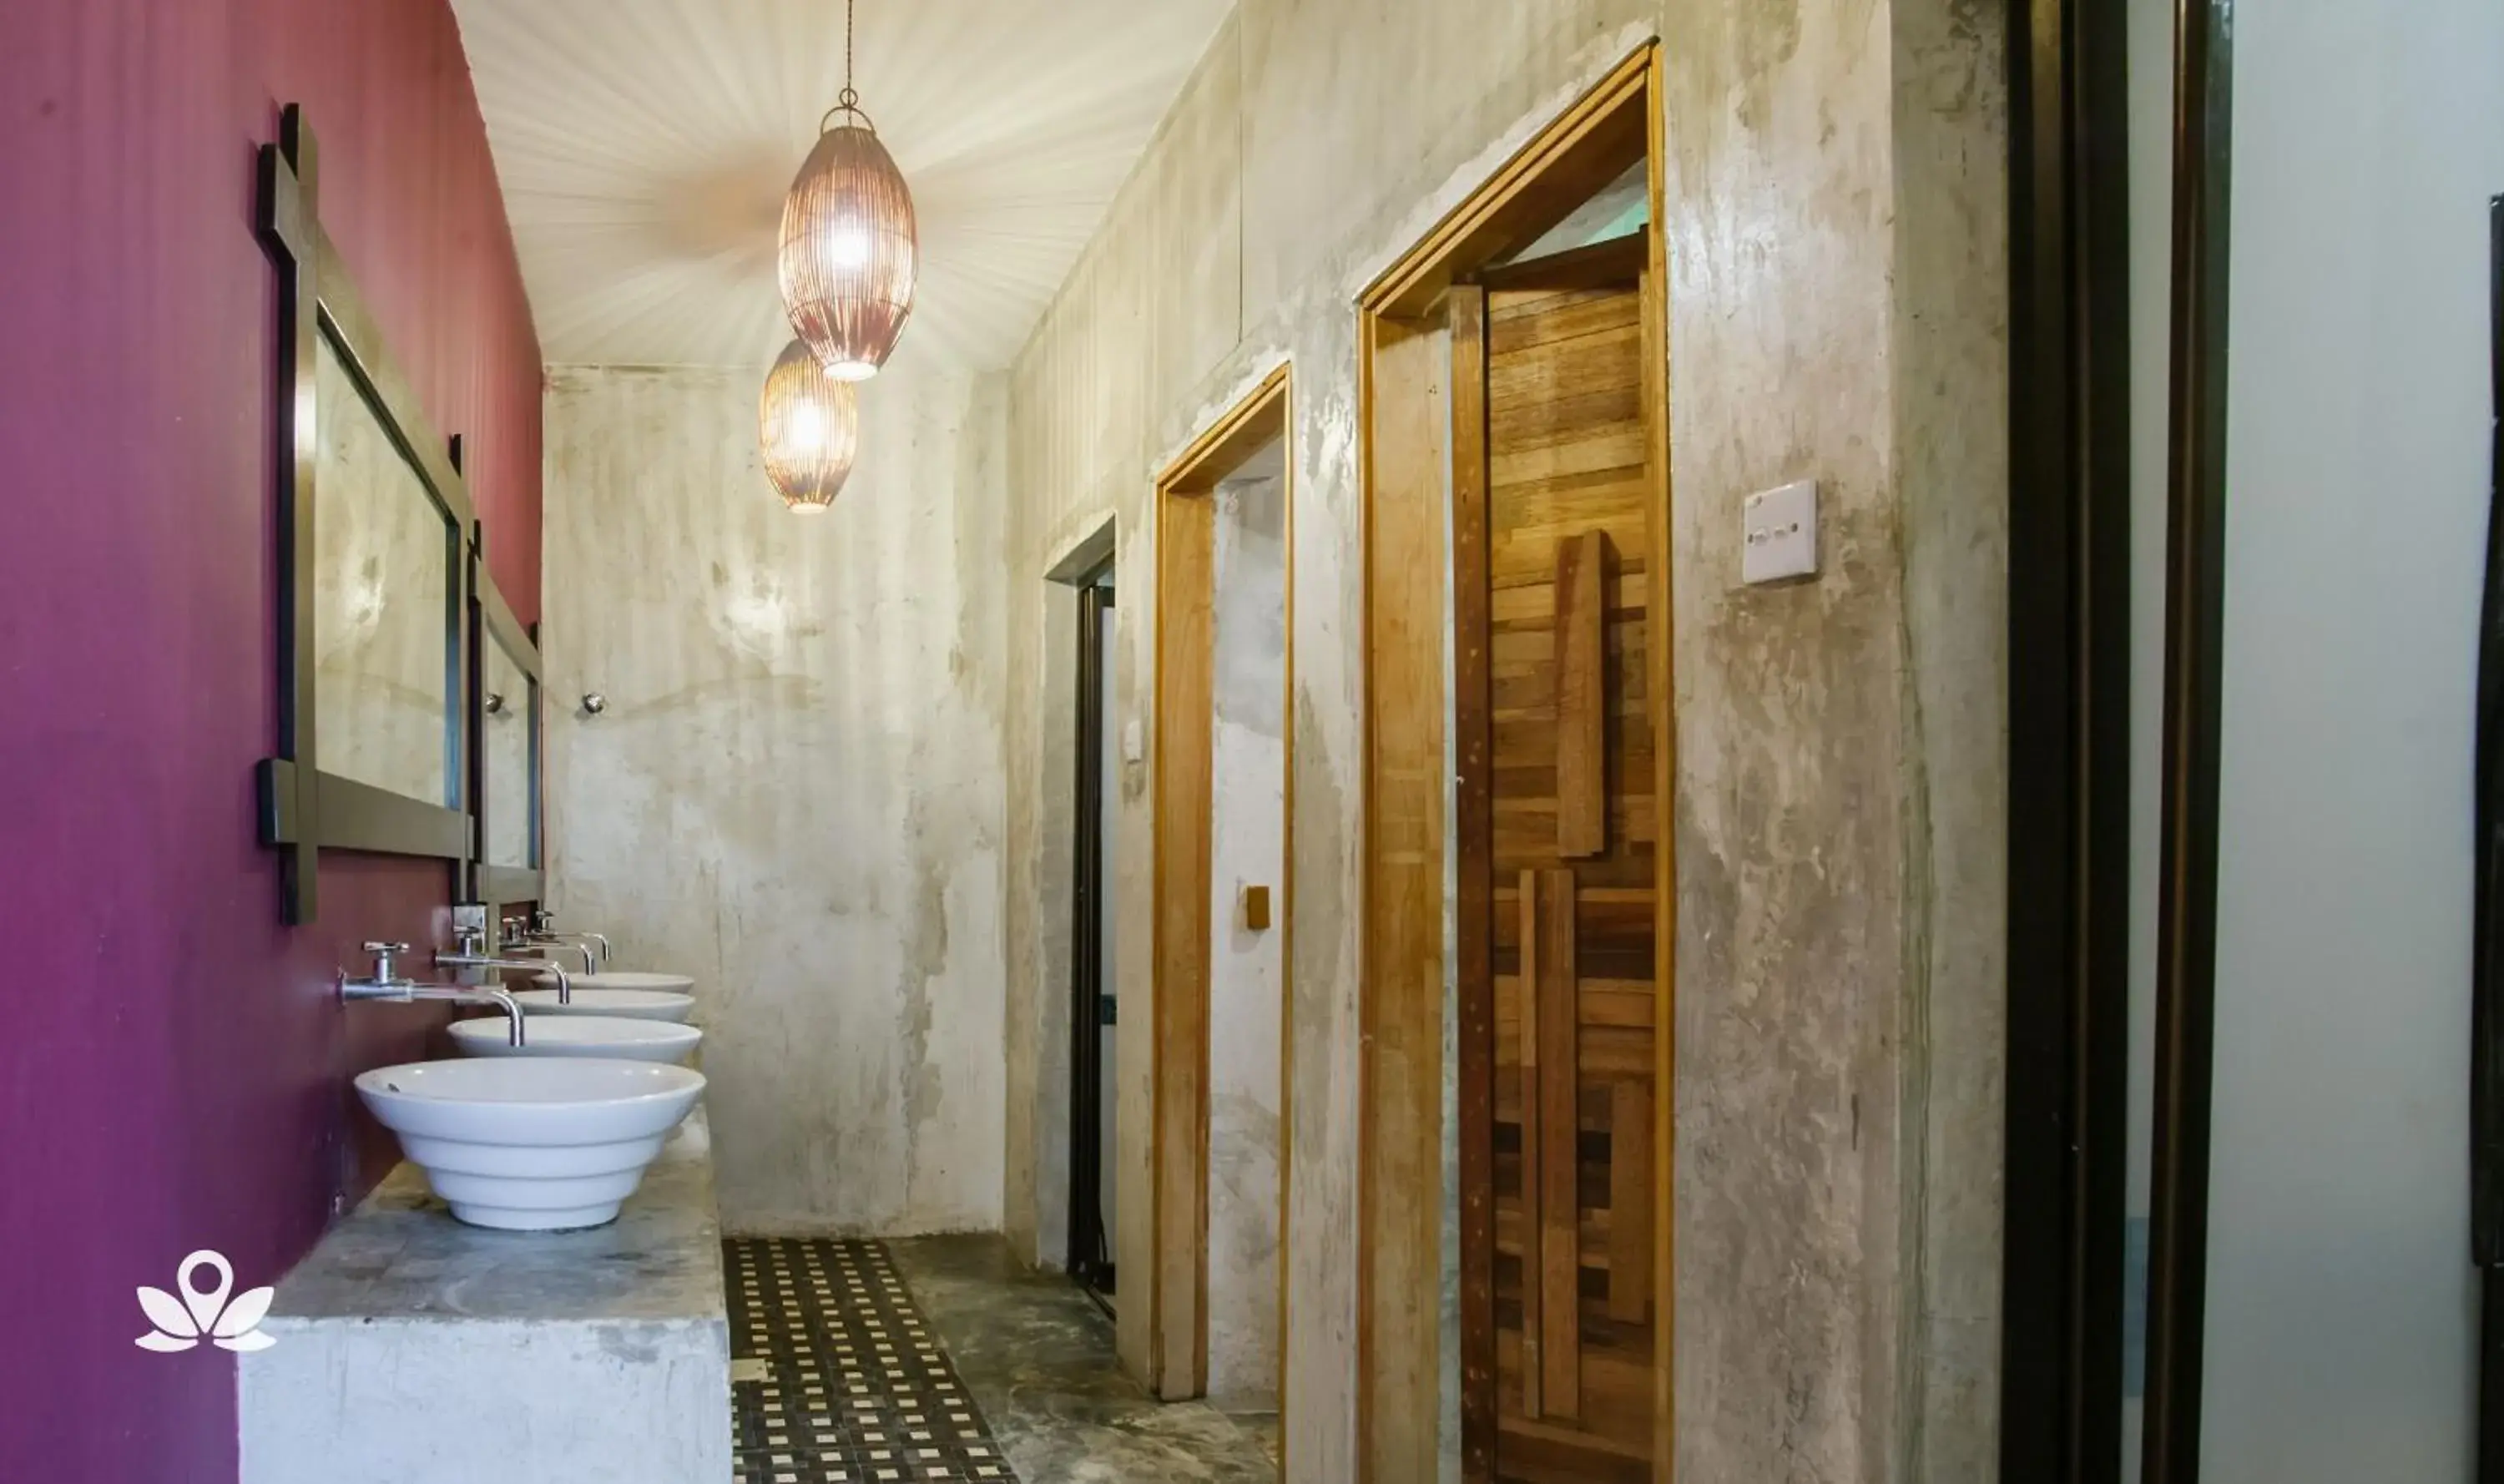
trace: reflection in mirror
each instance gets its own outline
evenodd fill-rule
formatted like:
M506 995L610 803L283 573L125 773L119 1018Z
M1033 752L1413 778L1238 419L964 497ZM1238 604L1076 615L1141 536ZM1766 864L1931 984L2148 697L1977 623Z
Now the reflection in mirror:
M486 859L488 865L528 869L538 864L534 847L533 765L538 709L535 681L492 636L483 643L485 707L482 721L482 751Z
M450 522L361 387L326 329L317 339L320 516L316 524L315 624L318 757L323 771L427 802L455 805L446 744L455 715L448 624L453 568Z

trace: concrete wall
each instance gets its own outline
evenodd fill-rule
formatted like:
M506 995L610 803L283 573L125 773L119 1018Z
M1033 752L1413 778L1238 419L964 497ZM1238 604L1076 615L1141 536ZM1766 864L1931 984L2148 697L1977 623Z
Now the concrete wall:
M1010 854L1032 859L1067 834L1067 793L1052 778L1045 571L1110 514L1126 571L1149 571L1154 471L1279 360L1294 362L1293 1036L1286 1410L1296 1478L1353 1474L1362 635L1353 295L1589 82L1649 36L1666 38L1678 736L1678 1466L1689 1478L1988 1478L1996 1420L2004 569L2003 132L1999 13L1971 1L1402 0L1370 6L1243 0L1017 364L1010 398ZM1012 1136L1037 1142L1035 1068L1052 1066L1067 916L1024 874L1009 899ZM1805 476L1825 492L1826 573L1818 584L1758 591L1737 585L1741 498ZM1125 1009L1148 1003L1150 814L1144 789L1125 790L1119 854ZM1146 1184L1148 1015L1125 1014L1119 1082L1126 1188ZM1152 688L1153 614L1126 607L1119 705L1143 724ZM1126 1270L1147 1261L1145 1211L1126 1202L1116 1243ZM1144 1305L1122 1307L1121 1345L1134 1363L1145 1354ZM1027 1182L1007 1220L1027 1234L1042 1195Z
M834 509L819 518L790 515L766 484L756 454L754 399L762 369L559 368L549 377L548 433L551 895L568 921L611 933L620 964L696 976L723 1220L735 1231L996 1229L1002 1193L1003 637L1002 383L925 367L906 359L862 390L862 460ZM574 708L589 690L609 701L598 718Z

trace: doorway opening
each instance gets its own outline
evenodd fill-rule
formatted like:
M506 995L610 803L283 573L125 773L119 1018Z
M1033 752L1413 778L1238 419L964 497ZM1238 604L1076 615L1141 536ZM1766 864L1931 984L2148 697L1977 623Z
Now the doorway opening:
M1284 1345L1288 1092L1283 1053L1290 1042L1288 792L1291 786L1289 611L1292 590L1288 369L1279 367L1178 459L1158 482L1154 786L1155 992L1149 1385L1168 1400L1204 1395L1231 1412L1279 1411Z
M1109 561L1080 579L1077 604L1075 785L1070 1055L1069 1179L1067 1266L1072 1279L1109 1308L1115 1300L1117 1269L1112 1242L1117 1199L1117 1104L1112 1094L1118 1017L1116 982L1112 854L1119 796L1118 735L1113 712L1118 635L1115 573Z
M2497 390L2504 383L2503 15L2473 0L2417 6L2401 34L2361 9L2069 3L2012 10L2012 415L2007 1084L2000 1474L2070 1484L2504 1478L2504 1139L2497 1136L2504 1019L2496 1011L2504 801ZM2370 285L2371 313L2319 284Z
M1209 1039L1207 1394L1220 1410L1252 1415L1275 1413L1278 1402L1282 1235L1284 959L1275 894L1285 870L1285 473L1283 436L1270 439L1219 481L1213 495Z
M1556 119L1379 278L1362 300L1360 367L1366 543L1366 779L1359 1225L1359 1451L1366 1478L1422 1477L1456 1450L1462 1479L1666 1480L1671 1475L1671 1156L1674 869L1661 806L1672 794L1666 275L1659 233L1661 93L1657 46L1647 44ZM1458 1376L1458 1437L1445 1423L1444 1383ZM1443 1299L1447 1251L1457 1250L1457 1306Z

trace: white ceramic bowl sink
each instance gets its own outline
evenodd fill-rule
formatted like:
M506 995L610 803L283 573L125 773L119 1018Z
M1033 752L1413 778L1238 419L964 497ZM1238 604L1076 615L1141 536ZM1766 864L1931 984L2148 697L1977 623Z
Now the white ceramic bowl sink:
M605 1017L683 1022L690 1018L694 1004L692 978L677 975L625 971L570 976L571 1004L559 1004L555 976L541 973L534 981L542 987L519 991L514 998L531 1014Z
M424 1169L435 1193L449 1203L456 1218L470 1225L514 1230L552 1230L595 1226L612 1220L673 1130L691 1112L707 1082L700 1072L649 1061L545 1056L504 1056L400 1064L367 1071L356 1078L356 1089L377 1119L396 1133L407 1157Z
M691 995L670 991L587 987L576 982L569 1003L560 1002L557 988L520 990L513 997L531 1018L572 1017L617 1018L682 1023L690 1018L695 1003Z
M449 1028L457 1048L464 1056L525 1056L600 1057L683 1064L704 1036L695 1026L654 1019L579 1015L527 1016L526 1045L510 1046L507 1019L496 1017L454 1021Z
M681 975L637 971L604 971L591 974L569 974L569 980L577 993L587 988L662 992L691 995L695 986L692 978ZM541 973L533 978L537 985L553 988L557 982L553 974Z

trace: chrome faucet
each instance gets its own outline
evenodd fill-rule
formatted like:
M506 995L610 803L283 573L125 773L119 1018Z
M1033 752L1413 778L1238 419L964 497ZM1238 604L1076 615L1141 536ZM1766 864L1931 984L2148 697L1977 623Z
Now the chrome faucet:
M504 946L509 950L524 951L535 949L566 949L580 953L582 957L582 972L587 975L597 973L598 967L594 961L594 949L590 944L564 941L568 935L550 935L525 931L517 935L508 935Z
M456 935L457 947L454 952L435 951L432 959L437 967L446 969L544 973L556 978L559 1005L571 1005L571 981L565 970L551 960L529 958L510 958L491 956L483 952L483 934L473 929L462 929Z
M611 956L610 943L606 936L598 932L555 930L553 914L544 908L534 908L521 934L524 945L567 946L579 939L597 945L599 965L594 966L589 949L583 949L586 973L594 973L608 965Z
M531 957L543 962L553 957L552 949L567 949L581 954L583 971L586 975L598 973L590 946L560 942L553 937L537 934L528 927L525 918L514 916L501 919L497 946L498 951L519 957Z
M526 1044L525 1015L518 1003L506 990L439 984L419 984L396 974L395 955L408 951L408 944L369 942L362 946L374 959L372 975L365 979L350 979L344 970L338 971L339 993L343 1002L374 1001L395 1003L431 1002L494 1005L507 1017L509 1045L520 1048Z

